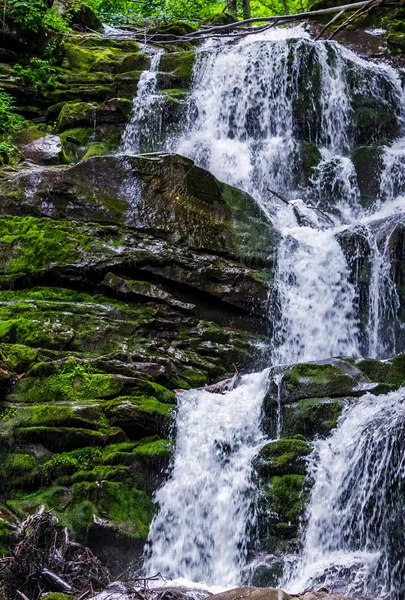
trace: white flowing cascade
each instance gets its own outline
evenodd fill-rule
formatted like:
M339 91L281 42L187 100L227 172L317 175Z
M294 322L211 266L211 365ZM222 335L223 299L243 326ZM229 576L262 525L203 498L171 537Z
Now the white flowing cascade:
M250 528L254 525L254 511L250 510L255 498L252 494L251 463L264 441L260 425L262 403L268 387L268 370L244 377L240 386L225 395L211 393L201 390L193 390L178 395L176 452L172 471L168 480L155 496L161 509L152 524L149 537L153 550L144 565L148 573L160 572L171 578L182 577L194 582L203 582L209 585L220 584L226 586L233 586L238 584L246 554Z
M403 598L405 593L405 571L402 564L403 532L405 525L405 514L401 507L405 488L405 388L384 396L367 395L354 405L346 408L337 427L329 438L317 441L309 465L310 476L315 480L307 512L308 521L302 558L283 583L292 593L325 585L332 593L384 598ZM338 589L343 580L343 589Z
M141 75L138 84L137 93L134 99L131 118L123 134L121 144L121 153L135 153L140 152L141 138L152 137L156 130L160 128L160 112L157 107L161 102L161 97L158 92L157 87L157 80L158 70L163 51L160 50L151 55L151 64L149 70L144 70Z
M166 149L189 157L220 179L251 193L280 232L270 318L275 323L272 342L273 364L323 359L333 356L359 356L362 348L372 357L388 356L395 348L395 329L387 335L386 317L395 322L399 305L390 265L390 249L379 233L378 219L394 216L385 233L395 230L398 215L404 215L405 171L405 137L384 148L379 165L380 204L368 211L361 207L357 175L349 154L355 143L351 123L356 95L365 95L387 106L399 117L402 109L402 86L398 73L388 65L368 63L337 43L312 42L302 28L270 30L238 41L210 40L199 50L188 107L188 117L181 131L167 142ZM251 477L251 461L265 440L260 427L261 407L268 385L268 372L245 377L242 387L222 396L198 390L178 394L177 445L169 479L155 495L160 509L152 523L145 563L146 572L225 586L239 584L255 516ZM387 574L387 554L381 554L384 532L372 536L373 520L369 516L388 519L386 504L374 509L368 493L382 500L390 478L396 475L389 467L390 445L389 420L400 425L403 401L395 408L400 391L383 399L370 397L345 414L335 435L316 446L321 466L312 463L315 486L309 510L309 526L301 568L303 577L288 580L297 589L307 581L327 581L331 565L345 577L353 565L352 590L383 571L382 581L392 581ZM156 85L159 59L156 55L149 73L142 75L131 121L125 133L122 150L127 153L139 151L141 135L154 135L154 108L161 100ZM346 232L357 233L368 241L371 278L368 300L369 321L362 335L359 319L359 290L338 237ZM300 218L295 207L277 202L269 190L275 190L292 200L302 198L307 204L331 211L333 223L325 227L312 209L306 208L305 216L313 212L313 227ZM321 160L309 182L301 179L302 161L312 151L314 142L321 147ZM278 438L283 428L280 397L276 428ZM357 543L348 533L350 524L360 536ZM313 129L299 118L303 110ZM376 433L381 424L383 434L381 445ZM361 468L367 469L363 485ZM377 449L368 458L368 448Z
M253 195L281 233L275 274L276 306L279 313L273 336L273 363L315 360L335 355L355 356L360 354L356 285L349 280L349 270L341 247L334 236L343 224L355 223L362 213L355 169L347 153L350 147L350 121L353 94L366 93L387 102L387 95L397 113L401 110L402 86L397 71L387 66L370 64L336 43L313 43L300 27L287 30L277 30L245 38L237 44L209 41L201 50L194 73L194 84L189 104L189 123L179 137L170 142L169 149L188 156L223 180L247 191ZM316 142L323 145L321 161L309 188L297 183L294 166L303 146L296 134L295 106L302 101L303 84L309 95L319 93L319 104L312 107L318 121ZM268 189L278 191L292 199L302 196L322 207L335 209L335 229L323 231L299 225L291 208L275 204ZM381 289L382 270L374 268L372 287ZM372 339L370 349L373 356L380 356L385 349ZM357 75L350 83L347 77L348 70ZM309 71L311 75L306 83L301 81ZM370 303L370 314L376 315L375 311ZM389 167L387 162L382 178Z

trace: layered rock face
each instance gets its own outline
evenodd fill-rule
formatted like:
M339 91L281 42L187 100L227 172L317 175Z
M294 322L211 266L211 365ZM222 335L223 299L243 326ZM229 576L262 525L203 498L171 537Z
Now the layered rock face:
M216 180L212 175L179 156L91 158L73 167L23 167L3 174L0 224L1 266L0 316L1 372L1 413L0 442L5 465L1 482L5 519L12 522L12 513L21 516L44 505L52 510L78 540L86 541L106 558L114 545L131 552L142 549L154 509L151 494L159 482L173 448L169 438L173 422L176 389L202 386L232 373L235 362L246 368L256 360L255 344L265 329L265 309L268 292L268 249L274 237L272 228L249 196ZM4 529L3 545L7 544L8 527ZM256 235L259 221L262 236Z

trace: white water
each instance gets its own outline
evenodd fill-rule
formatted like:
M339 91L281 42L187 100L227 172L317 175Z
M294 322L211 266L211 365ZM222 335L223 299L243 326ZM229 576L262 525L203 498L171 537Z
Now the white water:
M278 249L271 316L273 331L273 363L280 363L320 359L335 355L356 356L360 354L357 287L350 279L345 257L334 235L345 224L353 224L361 217L362 211L354 166L347 154L351 143L350 119L354 94L371 94L384 104L390 101L395 112L400 113L402 90L398 74L390 67L370 64L337 44L313 43L301 28L277 30L246 38L236 45L209 41L202 49L195 71L194 84L189 104L189 122L181 136L171 142L171 148L210 170L219 178L252 193L282 234ZM335 229L324 231L299 226L292 209L274 201L267 189L274 189L290 198L305 197L310 203L334 211ZM311 185L304 189L293 170L297 155L301 152L303 134L323 145L322 160L315 171ZM385 348L375 336L381 312L372 311L372 294L370 300L369 347L373 356L383 355ZM302 100L302 87L311 100L308 104L309 122L305 129L296 116L294 106ZM371 287L381 289L381 269L374 268ZM312 74L306 83L301 81L307 72ZM385 271L391 268L384 254ZM353 74L350 84L347 76L349 72ZM274 314L280 315L274 323Z
M295 592L324 585L336 593L396 599L403 599L405 592L405 571L402 557L405 514L402 508L402 500L405 489L405 388L384 396L367 395L345 410L336 429L329 438L317 441L310 462L310 474L315 481L308 510L308 520L302 557L289 579L283 582L290 591Z
M208 585L234 586L238 584L247 549L250 530L254 523L255 511L251 508L255 500L251 480L251 463L265 439L260 426L262 404L268 385L268 371L244 377L240 386L224 395L195 390L178 394L177 425L177 446L170 478L157 493L156 499L160 506L160 511L153 521L150 532L151 553L144 564L148 573L160 572L171 579L181 577L196 582L203 582Z
M390 67L366 62L335 43L312 42L301 28L268 31L231 44L226 41L208 41L199 53L189 105L188 120L181 133L168 142L167 150L186 155L221 179L251 193L281 233L270 313L274 364L321 359L337 355L358 356L363 348L371 356L386 356L396 344L386 345L387 313L391 324L396 322L398 305L390 261L389 236L396 224L395 218L383 234L374 224L377 220L404 212L404 200L397 195L405 192L405 140L400 140L385 148L381 161L380 198L371 212L362 209L356 173L349 153L356 143L350 125L355 95L368 95L400 116L403 90L397 73ZM239 584L254 516L251 485L251 460L264 441L260 428L261 404L267 388L267 372L246 378L244 386L224 395L212 395L198 389L180 395L177 422L177 447L170 477L155 497L161 509L152 524L146 567L148 573L160 571L167 576L225 586ZM316 487L312 497L301 579L289 580L295 589L315 579L337 581L337 570L349 581L348 571L353 571L352 590L367 588L373 577L382 574L381 538L372 546L368 532L357 544L344 533L338 533L339 518L361 522L366 527L367 502L357 501L357 493L366 494L356 464L362 460L355 441L367 455L367 431L374 418L382 417L381 402L369 398L358 405L364 407L366 423L356 412L346 414L329 447L328 442L318 444L322 468L312 461ZM360 229L369 246L371 275L367 301L369 318L362 335L359 320L359 291L337 237L347 226L351 232ZM158 57L140 84L132 118L122 143L124 152L139 152L141 134L153 135L153 120L149 119L157 100L157 83ZM275 200L268 189L274 189L291 199L302 197L309 204L331 211L333 225L324 227L315 215L310 226L300 226L294 209ZM295 166L303 148L303 138L320 144L322 159L309 182L302 179ZM375 454L365 481L372 485L381 483L372 469L388 468L388 463ZM307 101L305 122L297 118L296 107L304 97ZM276 427L278 437L281 431L281 409L279 405ZM345 512L343 499L353 512ZM344 483L352 481L354 493ZM394 327L387 337L395 339ZM327 515L329 502L334 509Z
M126 128L122 138L120 151L123 153L136 153L140 151L141 143L143 139L148 139L153 138L155 133L160 127L160 112L157 108L161 102L161 97L157 89L157 79L159 64L164 51L156 51L151 57L151 62L150 69L142 72L138 84L137 93L134 98L131 118Z

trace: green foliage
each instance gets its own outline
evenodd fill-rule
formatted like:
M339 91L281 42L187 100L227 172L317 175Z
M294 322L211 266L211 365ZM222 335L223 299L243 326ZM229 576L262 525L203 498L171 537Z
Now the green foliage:
M19 29L24 32L38 32L41 28L44 16L46 15L47 8L43 0L8 0L6 4L6 10L5 14L6 20L10 22Z
M11 165L16 165L23 160L23 156L19 149L6 141L2 141L0 144L0 164L2 165L6 164Z
M0 134L7 134L11 133L16 130L20 129L24 125L24 120L22 116L18 115L15 111L14 100L12 96L0 90Z
M50 8L45 14L43 20L43 24L50 29L56 32L61 33L65 33L71 30L70 29L67 23L57 10L56 8Z
M101 451L99 447L86 447L68 452L64 452L55 455L43 465L43 473L45 477L50 478L64 474L70 474L78 470L84 470L91 469L95 463L101 456Z
M16 64L13 69L13 74L20 83L39 92L47 91L56 87L57 83L57 79L55 75L55 71L52 67L51 63L49 60L33 57L25 67L19 64Z

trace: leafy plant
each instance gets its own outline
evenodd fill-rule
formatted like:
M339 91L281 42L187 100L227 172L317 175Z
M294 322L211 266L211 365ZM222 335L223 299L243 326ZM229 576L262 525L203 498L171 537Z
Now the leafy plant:
M40 30L47 8L43 0L6 0L6 5L5 15L6 21L10 21L21 30L24 31L38 32Z
M3 91L0 91L0 134L9 134L16 130L20 129L23 125L24 121L23 117L15 112L14 100L12 96Z
M53 68L49 60L33 57L25 67L19 64L16 64L13 69L13 74L21 84L25 85L32 88L37 91L46 91L54 88L57 84L57 79Z
M71 30L70 29L67 23L61 15L56 8L51 8L47 10L43 19L43 24L54 31L60 33L65 33Z

